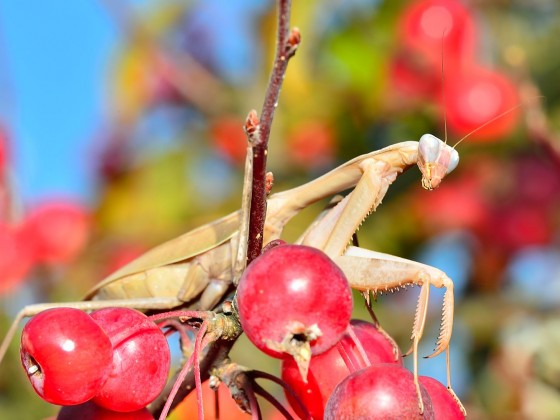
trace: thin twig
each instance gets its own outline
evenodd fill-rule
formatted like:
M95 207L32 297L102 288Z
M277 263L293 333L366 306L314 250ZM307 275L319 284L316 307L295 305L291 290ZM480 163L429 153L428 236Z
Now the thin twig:
M530 139L545 151L557 168L560 168L560 136L552 131L542 104L543 97L537 85L527 76L521 83L520 91L522 102L526 110L525 115L526 124L528 129Z
M283 380L269 373L263 371L257 370L252 370L247 373L251 378L256 379L260 378L269 380L281 386L285 391L285 392L289 393L292 398L298 405L301 411L304 415L304 419L311 419L311 416L307 408L295 392L290 385L289 385Z
M267 391L258 384L255 381L252 385L255 394L259 395L265 399L279 411L286 419L290 420L294 420L294 418L284 406L280 402L280 401Z
M295 52L300 40L299 30L294 29L290 32L289 27L291 0L278 0L278 25L276 51L274 63L264 101L259 123L259 134L256 142L253 146L253 175L247 259L247 264L260 255L263 243L263 233L266 214L266 168L268 148L268 144L274 112L277 106L280 91L289 60Z
M204 419L203 397L202 390L202 386L200 366L199 361L202 348L203 339L207 329L209 323L204 322L201 327L197 336L193 353L194 359L194 365L195 381L197 398L198 416L199 419Z
M235 318L230 316L218 316L203 322L208 324L208 328L207 332L202 340L201 347L205 349L203 357L198 361L200 370L200 381L203 382L210 377L209 371L226 360L231 349L237 338L242 332L241 328ZM196 386L197 381L194 369L192 369L192 361L190 367L181 369L168 384L158 399L150 405L150 410L155 418L159 417L166 406L171 410L177 406ZM167 402L171 397L173 391L177 393L171 402ZM173 389L176 382L180 384L177 389ZM189 358L194 360L194 355Z

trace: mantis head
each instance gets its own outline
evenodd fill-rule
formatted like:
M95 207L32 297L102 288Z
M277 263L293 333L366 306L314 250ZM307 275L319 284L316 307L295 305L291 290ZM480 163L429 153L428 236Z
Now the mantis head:
M422 186L428 190L432 190L438 187L444 177L457 167L459 160L459 156L455 148L448 145L443 141L436 137L430 134L425 134L419 139L418 161L418 165L422 175Z

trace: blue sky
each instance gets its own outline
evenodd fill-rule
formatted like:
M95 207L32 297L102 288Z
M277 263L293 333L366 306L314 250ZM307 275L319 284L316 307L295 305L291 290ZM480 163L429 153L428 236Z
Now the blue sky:
M56 196L67 196L88 202L92 191L91 166L87 159L93 132L102 123L107 96L105 91L108 59L115 50L118 32L99 1L36 0L0 1L0 28L2 55L0 62L0 109L4 122L12 133L13 162L18 190L25 203L32 203L45 197Z
M60 0L14 0L0 3L0 116L12 134L13 163L18 192L27 205L52 196L66 196L90 203L94 198L93 163L91 157L96 130L103 126L110 94L107 90L108 65L119 43L119 31L99 0L74 1ZM205 0L198 5L195 21L189 21L188 28L197 23L205 29L214 31L214 44L210 46L219 66L231 80L235 80L247 73L250 60L238 58L250 54L250 23L254 13L260 13L268 7L270 0L238 0L232 3L221 0ZM123 0L123 4L144 5L146 0Z

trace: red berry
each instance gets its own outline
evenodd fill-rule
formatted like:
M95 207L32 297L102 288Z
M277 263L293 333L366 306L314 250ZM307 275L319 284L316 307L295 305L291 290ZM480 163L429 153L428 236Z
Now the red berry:
M406 51L393 57L390 63L389 71L389 75L392 87L400 94L399 99L402 101L421 98L433 98L436 94L439 96L441 89L441 74L434 70L433 66L426 61L420 54Z
M322 354L312 357L306 384L302 379L296 363L291 359L284 359L282 363L282 378L294 391L309 411L310 415L315 419L322 419L324 408L330 395L336 386L350 374L373 364L386 363L395 363L402 366L402 358L400 353L395 357L393 345L373 324L359 320L351 320L351 326L367 355L368 360L364 360L354 341L347 332L342 337L336 345ZM303 417L298 405L289 393L285 394L293 409Z
M33 387L39 396L50 403L62 405L80 404L94 397L103 385L110 371L112 356L112 347L108 336L87 314L79 310L70 308L58 308L44 311L33 317L25 326L22 333L20 350L21 360Z
M513 83L502 74L474 65L465 71L460 73L449 72L446 76L448 82L446 86L446 100L444 105L446 109L448 127L463 136L470 133L504 112L512 110L469 136L469 140L489 140L506 135L511 132L518 120L519 110L513 108L519 104L518 93Z
M471 173L448 180L439 187L437 194L424 195L416 194L413 207L417 214L418 219L431 228L436 229L475 229L483 226L488 216L488 207L484 200L481 181Z
M434 412L430 398L426 390L420 385L424 407L423 415L420 414L417 394L412 373L403 367L395 364L378 364L359 371L349 376L335 388L329 399L325 408L325 420L341 420L362 418L373 419L434 419Z
M491 241L498 244L502 250L509 252L514 252L520 249L528 246L543 245L552 243L554 230L552 221L547 208L542 206L524 202L515 202L507 206L500 206L493 210L492 218L489 218L485 234L489 236Z
M293 132L288 138L288 150L294 162L299 165L308 168L327 166L333 162L335 153L335 142L332 129L321 120L316 122L308 122L298 125Z
M240 163L244 162L246 154L247 140L246 135L243 129L243 121L231 116L224 116L213 122L211 126L211 136L216 149L221 155L234 163Z
M33 244L36 259L41 262L54 264L71 262L83 248L88 238L90 227L90 217L85 208L78 204L67 201L54 201L44 203L38 206L29 213L22 227L26 239Z
M400 27L401 39L405 48L415 52L419 52L432 63L433 69L439 73L441 71L442 45L444 49L444 60L448 69L457 69L462 61L471 61L473 56L475 36L475 29L471 15L461 2L456 0L421 0L410 4L402 18Z
M63 407L59 412L56 418L56 420L127 420L153 420L154 418L149 411L145 408L136 411L123 413L124 412L117 412L106 409L97 405L92 401L88 401L88 402L78 405Z
M283 245L271 249L252 262L244 272L237 291L237 296L240 321L247 336L259 349L273 357L281 358L292 353L290 349L292 344L309 343L313 354L320 354L334 345L341 337L348 325L352 309L352 296L346 277L336 264L321 251L311 247L296 245Z
M0 222L0 294L6 294L10 292L22 282L33 265L33 253L21 231L9 225Z
M452 395L445 386L435 379L427 376L420 376L419 381L424 387L430 396L436 420L437 419L447 420L466 419L459 405Z
M107 308L92 312L91 316L103 329L109 337L113 346L113 361L110 373L104 385L94 399L95 403L110 410L127 412L137 410L151 403L160 393L166 384L170 363L170 353L167 341L160 329L147 316L136 310L125 308Z

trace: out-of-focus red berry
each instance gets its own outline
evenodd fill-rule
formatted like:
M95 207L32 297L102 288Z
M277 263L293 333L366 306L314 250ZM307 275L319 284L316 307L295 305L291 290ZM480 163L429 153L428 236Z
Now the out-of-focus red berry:
M505 250L512 252L516 251L525 246L540 245L551 243L554 233L553 227L547 209L539 205L532 205L528 203L523 203L516 201L509 205L494 209L493 214L485 230L486 234L491 237L489 240L499 245Z
M440 72L443 46L446 67L450 69L458 69L462 61L472 61L475 38L475 28L471 14L459 0L420 0L410 4L405 11L400 22L400 37L405 49L422 53L433 66L435 71Z
M550 159L533 156L524 156L515 162L515 179L512 183L513 189L511 193L518 197L519 200L537 205L548 207L556 203L560 203L560 172Z
M334 136L331 128L323 122L318 121L306 122L297 126L288 138L288 151L294 162L304 167L323 167L333 163L335 152L335 145Z
M513 83L503 74L479 66L471 65L469 69L459 73L447 72L446 77L446 99L444 104L447 115L447 126L454 132L462 137L476 130L466 141L490 141L495 140L510 133L516 125L519 115L519 110L514 108L520 103L517 90ZM507 113L491 122L490 121L504 113ZM490 123L481 128L485 123Z
M71 262L83 249L89 236L91 225L91 219L86 208L79 204L69 201L58 200L42 203L30 211L22 225L22 233L33 248L36 260L43 263L54 264L61 264Z
M423 191L418 192L414 197L414 203L413 207L422 223L429 225L429 229L470 229L477 228L484 224L489 212L481 192L481 186L476 177L470 173L457 179L446 179L438 189L433 194L427 194Z
M247 140L246 135L243 129L243 121L235 117L229 116L223 116L212 122L210 127L212 140L217 151L224 157L234 163L241 163L245 160L247 144Z
M438 74L427 62L421 54L412 52L410 53L401 53L395 56L390 62L389 73L390 81L392 89L404 99L413 99L426 98L431 99L440 95L441 89L441 74Z
M33 252L20 230L7 224L0 222L0 294L8 293L18 286L23 280L33 265Z

